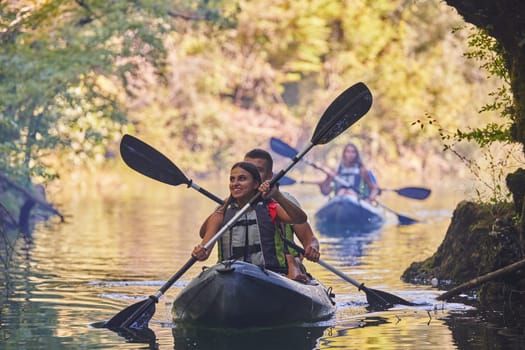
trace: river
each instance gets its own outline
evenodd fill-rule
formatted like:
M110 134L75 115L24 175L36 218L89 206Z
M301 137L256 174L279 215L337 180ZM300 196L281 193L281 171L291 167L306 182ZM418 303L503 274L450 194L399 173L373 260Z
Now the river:
M434 192L429 199L422 201L407 199L390 192L379 197L382 202L400 213L421 220L416 225L397 226L395 215L389 214L388 222L380 231L356 237L336 237L319 233L323 260L369 287L391 293L426 306L396 308L380 312L368 312L365 294L317 264L306 261L307 269L327 286L331 286L336 295L337 311L333 318L325 322L295 327L252 331L186 331L173 326L169 312L173 298L202 268L212 262L197 263L161 297L150 325L152 333L141 341L137 335L133 337L93 326L110 318L124 308L157 291L187 260L192 247L199 241L197 231L200 224L216 204L194 190L183 185L175 187L155 182L138 174L101 189L87 186L84 190L60 194L58 200L61 211L66 215L66 223L54 219L38 225L30 238L17 240L8 273L5 268L1 274L0 349L305 349L521 349L525 341L523 331L507 325L500 315L488 315L467 304L437 302L436 298L440 292L432 287L408 284L401 281L400 276L411 262L423 260L433 254L443 239L454 208L463 195L461 190ZM323 199L312 187L297 185L286 189L297 197L311 218ZM221 197L225 196L227 188L209 184L209 188Z

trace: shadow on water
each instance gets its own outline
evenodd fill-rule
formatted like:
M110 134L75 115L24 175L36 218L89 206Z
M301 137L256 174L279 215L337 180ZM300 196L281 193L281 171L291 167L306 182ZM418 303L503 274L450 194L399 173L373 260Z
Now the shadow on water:
M118 329L109 329L107 330L112 331L122 338L128 343L144 344L148 344L148 349L159 349L159 346L155 332L149 328L137 329L123 328ZM91 328L102 328L107 329L105 326L105 322L98 322L90 325Z
M457 314L445 320L445 324L450 328L454 341L458 349L497 349L520 350L525 348L525 321L523 317L523 310L506 311L484 310L470 310Z
M187 349L196 349L225 350L244 349L257 350L270 349L274 350L303 349L313 349L317 348L318 339L323 336L324 332L328 327L290 327L267 329L253 329L243 330L221 329L214 329L180 326L178 325L173 328L173 336L176 350Z
M328 325L324 324L307 325L276 328L252 329L241 330L231 329L218 329L202 328L177 324L172 330L175 345L175 349L208 350L233 350L237 349L264 350L270 349L275 350L299 349L306 350L319 349L323 343L330 342L330 339L346 336L356 329L379 326L389 322L387 318L379 316L364 317L353 322L347 322L344 327L336 327L332 324Z
M264 350L270 349L274 350L302 349L316 349L319 340L323 335L328 326L300 326L276 328L234 329L203 328L195 326L188 326L179 324L173 326L172 331L174 342L174 349L181 350L187 349L198 350L208 349L213 350L233 350L237 349ZM148 344L146 349L158 349L159 346L155 332L149 328L139 330L131 329L117 329L111 330L124 339L128 343ZM94 328L104 328L102 323L90 325Z

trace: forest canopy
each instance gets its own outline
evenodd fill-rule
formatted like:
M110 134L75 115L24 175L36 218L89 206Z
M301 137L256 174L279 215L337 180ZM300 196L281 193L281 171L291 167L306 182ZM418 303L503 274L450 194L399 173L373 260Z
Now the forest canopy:
M345 135L312 156L333 161L338 157L340 144L356 140L368 160L372 158L376 168L403 166L404 171L431 176L457 172L459 161L451 154L443 153L444 132L489 127L504 134L510 121L500 117L502 105L495 105L493 93L508 89L508 82L481 69L489 58L471 51L472 59L468 58L469 42L480 36L479 30L465 23L455 10L436 0L412 1L371 0L342 2L338 0L222 1L111 1L4 1L0 5L2 15L0 31L0 150L0 171L22 183L55 179L74 169L88 168L117 156L120 137L127 132L137 135L162 150L188 172L201 175L226 167L248 148L267 147L269 138L275 135L298 147L307 141L313 127L330 102L345 88L359 81L365 82L374 93L374 104L369 114ZM468 155L475 151L472 145L458 145L460 152Z

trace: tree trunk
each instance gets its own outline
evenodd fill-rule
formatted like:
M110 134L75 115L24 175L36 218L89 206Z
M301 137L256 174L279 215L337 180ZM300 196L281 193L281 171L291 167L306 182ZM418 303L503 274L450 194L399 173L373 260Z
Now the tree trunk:
M501 278L522 268L525 266L525 259L519 261L492 272L486 274L475 278L452 289L441 295L437 297L437 300L447 300L465 291L475 287L485 282Z
M520 143L524 146L523 151L525 154L525 39L525 2L522 0L445 0L447 4L456 9L461 16L468 22L475 25L480 28L484 29L501 44L504 51L504 58L506 67L509 72L511 89L514 96L514 109L512 119L511 134L512 140Z

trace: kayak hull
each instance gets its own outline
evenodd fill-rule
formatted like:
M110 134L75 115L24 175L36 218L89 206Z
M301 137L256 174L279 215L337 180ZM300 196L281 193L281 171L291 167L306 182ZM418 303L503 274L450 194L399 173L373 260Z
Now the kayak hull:
M175 299L172 312L175 322L183 322L214 327L259 327L314 322L330 318L335 313L335 308L330 291L317 281L313 279L307 284L291 280L282 275L245 262L237 261L225 261L206 269L183 289Z
M366 233L378 230L385 224L385 214L381 207L376 206L365 200L359 199L353 196L344 195L342 196L337 196L331 199L318 210L315 215L316 223L316 228L321 232L327 234L337 234Z

